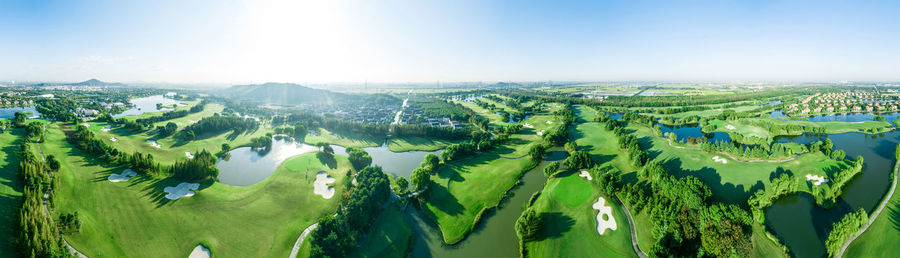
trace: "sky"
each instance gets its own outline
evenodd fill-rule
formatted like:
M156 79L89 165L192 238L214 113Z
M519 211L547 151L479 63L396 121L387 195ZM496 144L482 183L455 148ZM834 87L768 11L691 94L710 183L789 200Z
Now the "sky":
M288 82L303 83L352 82L555 81L612 81L635 80L706 81L900 81L900 1L630 1L434 1L430 0L328 1L27 1L5 0L0 2L0 81L83 81L91 78L119 82L236 83Z

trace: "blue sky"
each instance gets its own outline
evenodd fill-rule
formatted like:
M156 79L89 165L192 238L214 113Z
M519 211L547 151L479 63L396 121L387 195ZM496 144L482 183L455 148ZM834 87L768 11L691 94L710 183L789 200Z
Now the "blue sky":
M430 82L439 81L686 80L723 81L763 80L823 81L852 80L900 81L900 3L885 1L461 1L386 1L0 1L0 81L77 81L93 78L110 81L253 83L271 81L294 82Z

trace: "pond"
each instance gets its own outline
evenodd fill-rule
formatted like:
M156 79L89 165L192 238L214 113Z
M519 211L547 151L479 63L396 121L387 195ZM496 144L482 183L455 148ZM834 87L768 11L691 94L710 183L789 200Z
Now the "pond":
M169 106L177 104L181 102L168 98L166 98L162 95L156 95L152 96L132 99L129 101L133 106L132 108L118 114L112 116L116 118L126 116L139 115L147 112L151 112L170 111L174 109L168 108L157 109L156 103L160 103L165 106Z
M661 132L665 135L665 133L675 133L677 137L675 138L679 141L684 141L689 138L693 138L706 137L708 141L713 142L731 142L731 138L729 134L724 132L716 132L706 133L702 132L701 127L696 124L680 125L670 126L662 124L657 123L660 128Z
M885 117L885 121L893 124L894 120L900 117L900 113L885 113L881 114L867 113L842 113L822 115L818 115L799 120L793 119L787 119L785 114L780 110L771 112L770 117L778 120L787 121L799 121L822 122L830 122L834 121L847 122L854 122L871 121L877 116Z
M30 106L32 107L20 107L4 108L0 108L0 119L13 119L16 112L29 113L30 111L29 119L36 118L40 117L40 113L36 110L34 106Z
M314 146L296 141L289 137L275 136L273 141L272 150L262 153L253 150L249 147L243 147L232 149L226 159L220 158L216 165L220 172L218 178L219 182L230 185L241 186L248 186L262 181L270 176L283 161L290 157L309 152L319 150ZM384 171L393 175L409 178L413 170L418 167L427 154L440 155L441 151L422 151L392 152L385 146L364 148L373 159L373 165L381 166ZM337 155L348 156L345 148L337 145L331 145Z

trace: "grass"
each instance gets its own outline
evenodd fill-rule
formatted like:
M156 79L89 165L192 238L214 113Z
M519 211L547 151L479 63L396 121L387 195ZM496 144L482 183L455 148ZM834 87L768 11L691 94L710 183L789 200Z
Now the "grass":
M895 192L890 200L889 199L884 209L881 213L865 232L849 245L845 254L846 257L889 257L895 255L893 248L886 248L900 246L900 193ZM894 171L894 176L896 176L898 171Z
M750 257L786 257L784 250L781 248L783 247L767 237L765 232L763 226L757 223L753 223L752 230L752 235L751 239L752 245L752 249L750 253Z
M422 137L405 137L401 138L393 138L388 141L388 150L395 152L418 151L436 151L452 144L463 142L462 140L453 140L433 139Z
M256 257L267 256L286 256L303 229L321 217L334 212L339 198L327 200L312 194L312 182L316 172L325 171L337 179L335 196L342 196L344 173L350 166L345 157L336 156L334 160L324 159L317 153L309 153L293 157L283 162L269 178L251 186L239 187L204 181L195 196L172 201L164 198L162 188L177 184L181 180L152 178L140 175L126 182L112 183L105 179L110 174L119 172L125 168L107 165L68 144L60 128L55 124L48 127L47 142L43 145L45 153L61 157L62 167L58 173L62 181L57 196L57 214L77 211L84 224L80 233L64 236L75 248L91 257L167 257L186 256L198 243L202 243L218 256Z
M773 139L777 135L773 135L763 126L767 124L786 125L799 125L816 127L821 126L825 128L825 133L831 134L835 134L851 132L861 132L865 133L873 129L879 132L883 132L893 130L893 126L889 123L884 121L843 122L836 121L822 122L796 121L786 121L769 118L746 118L742 119L724 121L720 120L714 120L709 122L717 127L715 131L740 134L746 137L751 136L763 139ZM788 132L789 135L799 135L803 133L802 131L797 131L793 132ZM735 127L734 131L725 127L730 124Z
M432 182L425 197L427 209L438 224L443 236L444 242L453 244L462 240L472 229L486 210L497 206L509 189L516 185L522 174L533 166L533 162L529 158L513 159L501 158L497 153L483 153L471 158L448 163L439 167L436 174L432 178Z
M105 122L88 122L90 125L89 129L94 132L97 137L109 145L128 153L140 152L153 155L156 161L164 165L169 165L178 160L187 159L185 152L195 153L198 151L205 149L213 153L220 151L222 143L228 143L233 147L249 144L251 140L272 131L268 124L262 124L257 130L239 135L235 135L231 132L226 132L216 135L211 135L187 142L176 139L172 136L157 139L156 135L149 132L136 132L120 127L116 127ZM154 140L162 146L161 148L156 148L150 145L146 140ZM113 126L112 130L105 132L101 129L106 126ZM118 141L112 142L111 137L115 137Z
M597 116L597 111L594 109L590 107L583 105L575 105L573 110L577 120L581 122L589 122L594 121L594 120Z
M412 237L412 231L408 224L406 224L403 218L403 213L397 205L389 205L381 214L372 225L376 225L370 231L367 237L367 241L351 253L351 257L403 257L406 253Z
M539 257L636 257L631 245L630 231L627 219L616 201L604 195L597 185L589 182L573 173L568 173L563 178L555 177L550 179L531 208L540 214L543 219L543 226L540 234L535 241L529 241L525 243L528 256ZM591 207L598 197L602 197L607 200L606 204L613 208L613 216L618 228L614 231L606 230L603 235L598 235L596 216L598 211Z
M490 123L500 125L507 125L508 119L489 110L481 107L473 102L455 101L454 102L462 105L472 110L480 116L484 117L489 120Z
M771 139L773 137L766 128L763 128L752 124L743 119L737 120L730 120L726 121L720 120L715 120L708 122L712 125L715 125L717 129L716 131L739 134L743 135L745 137L754 137L767 140ZM726 127L730 125L734 127L734 129L729 129Z
M0 134L0 167L0 237L0 256L13 257L17 255L17 246L14 241L18 234L19 212L22 205L22 188L23 186L18 174L18 168L19 158L18 153L20 144L24 135L24 129L11 129Z
M325 143L337 145L345 147L351 147L360 148L381 146L384 141L381 137L375 137L350 133L345 133L337 134L323 128L318 128L318 135L306 134L306 135L303 141L310 144Z

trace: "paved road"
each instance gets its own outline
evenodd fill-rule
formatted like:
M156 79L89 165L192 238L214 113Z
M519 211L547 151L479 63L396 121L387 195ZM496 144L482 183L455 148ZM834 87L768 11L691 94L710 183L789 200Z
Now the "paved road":
M298 254L300 248L303 242L308 235L314 230L318 227L318 223L314 223L305 229L295 243L289 256L289 258L296 258Z
M896 189L898 182L898 168L900 168L900 161L895 164L893 175L894 174L891 188L887 194L883 199L881 203L874 213L871 215L869 220L859 231L846 241L845 241L836 257L842 257L849 245L854 241L867 230L872 223L873 223L883 210L892 197Z
M636 232L637 230L634 223L630 212L624 203L623 203L616 194L616 199L619 203L619 204L623 209L627 219L629 223L632 242L633 248L636 254L641 258L646 258L649 256L641 250L638 244L637 234Z

